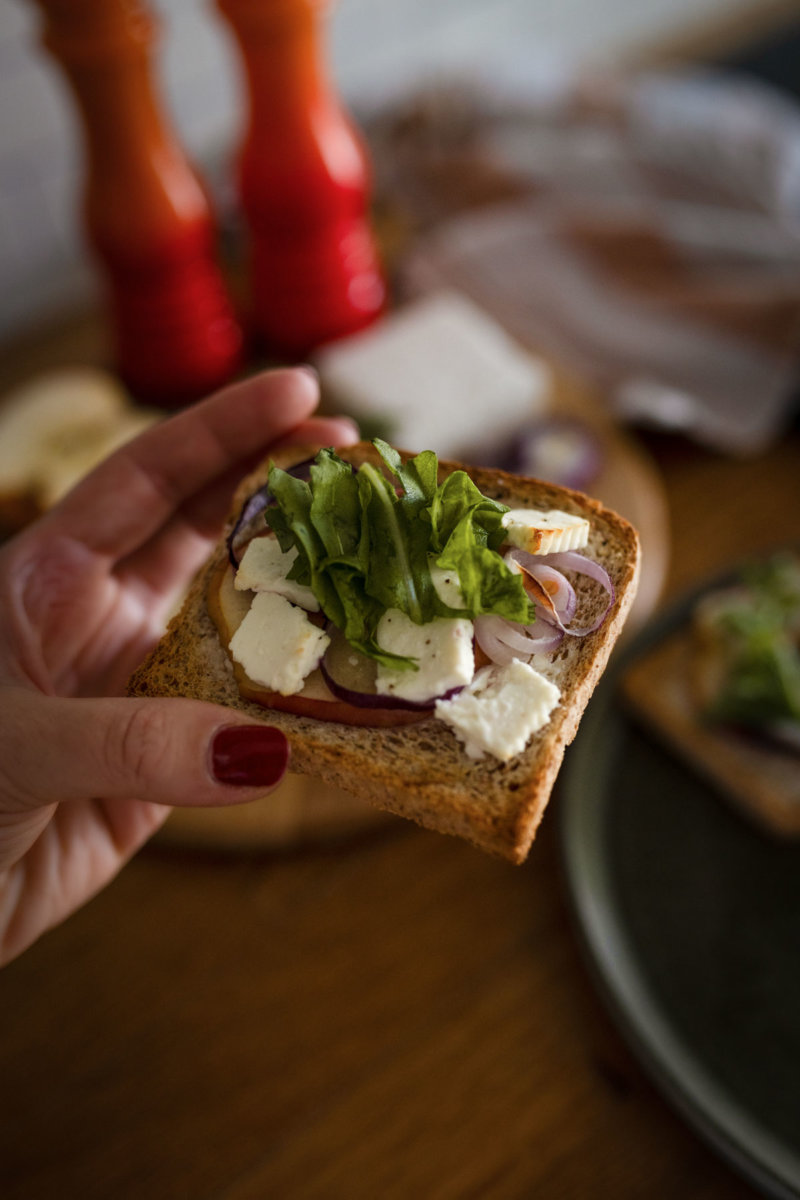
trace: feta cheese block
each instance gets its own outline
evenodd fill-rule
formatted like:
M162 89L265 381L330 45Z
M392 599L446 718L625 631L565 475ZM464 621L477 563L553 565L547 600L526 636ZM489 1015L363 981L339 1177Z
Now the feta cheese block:
M437 566L434 561L430 559L430 571L433 587L441 601L450 608L459 609L464 608L464 600L457 572Z
M253 682L283 695L291 695L301 691L305 679L317 666L330 642L329 636L311 621L303 610L275 592L260 592L255 595L250 609L231 639L229 648L232 655Z
M511 509L502 517L502 524L506 531L506 541L513 546L523 549L532 554L544 554L581 549L587 545L590 530L589 521L582 517L555 509L547 511L527 509Z
M288 573L297 557L298 550L294 547L284 553L276 537L268 535L254 538L250 541L242 557L235 579L235 586L238 590L276 593L309 611L319 611L319 603L312 589L287 578Z
M482 758L487 752L504 763L522 752L533 734L545 725L560 698L559 688L522 660L515 659L507 667L486 667L478 671L471 686L449 700L439 700L435 706L435 715L450 727L463 743L466 754L471 758Z
M474 673L473 632L472 621L462 618L438 618L419 626L397 608L385 611L378 624L375 636L380 647L388 652L419 660L419 669L395 670L378 665L376 684L377 692L414 702L424 702L470 682Z
M324 390L331 392L338 406L361 422L378 422L392 442L412 450L432 449L443 456L455 456L471 449L503 446L519 427L549 408L552 386L551 372L545 363L524 350L491 315L458 291L444 290L405 304L362 333L336 341L318 351L315 358Z

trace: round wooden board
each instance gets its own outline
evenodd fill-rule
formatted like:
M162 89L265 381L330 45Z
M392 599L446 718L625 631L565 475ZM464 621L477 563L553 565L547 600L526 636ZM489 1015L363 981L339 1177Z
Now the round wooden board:
M560 366L552 364L554 382L551 415L574 416L587 424L596 434L603 450L603 461L599 474L587 489L591 495L630 521L639 533L642 549L642 567L638 592L622 637L626 639L646 622L653 612L663 591L669 564L670 535L667 499L657 467L639 443L612 421L595 389Z

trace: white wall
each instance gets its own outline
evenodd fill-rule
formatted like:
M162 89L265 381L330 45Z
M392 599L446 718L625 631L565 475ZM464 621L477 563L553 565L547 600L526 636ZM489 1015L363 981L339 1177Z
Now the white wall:
M382 93L416 77L479 63L486 57L510 51L519 59L548 52L594 62L613 60L614 56L719 15L754 7L754 0L341 0L332 12L330 28L331 54L338 82L348 97ZM0 337L9 335L44 315L91 294L95 278L81 247L77 207L81 178L80 148L72 106L57 71L37 43L38 16L30 0L0 0ZM165 20L158 63L165 100L189 152L221 184L220 170L236 137L239 109L236 61L227 33L209 0L151 0Z

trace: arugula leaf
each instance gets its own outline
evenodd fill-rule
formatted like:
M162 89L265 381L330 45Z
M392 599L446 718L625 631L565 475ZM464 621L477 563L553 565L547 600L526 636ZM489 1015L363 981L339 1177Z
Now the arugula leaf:
M405 500L415 504L432 501L437 489L438 479L438 462L436 454L432 451L424 451L409 460L404 464L398 451L380 439L375 439L374 444L386 466L399 480L403 487Z
M397 608L421 625L438 616L467 616L494 613L526 624L536 616L519 574L512 572L497 552L504 539L502 517L507 508L483 495L464 471L455 471L439 486L437 456L426 450L404 463L395 449L376 438L375 445L389 473L399 486L369 462L356 472L331 449L320 451L312 467L309 485L272 466L268 483L278 506L267 510L266 518L284 550L295 544L299 553L290 575L312 587L323 611L356 649L392 668L416 668L416 661L383 652L374 638L378 623L387 608ZM433 586L430 562L458 574L465 604L456 610L441 602Z
M284 550L296 545L298 555L289 576L311 586L323 612L343 633L353 647L393 669L416 666L412 660L382 651L375 639L375 630L386 605L367 591L370 556L369 526L363 509L359 480L350 467L331 450L322 450L311 469L311 484L300 481L273 465L269 473L269 486L277 505L266 510L265 517Z
M800 569L795 559L778 556L745 572L746 587L732 592L729 602L722 606L715 619L725 637L727 666L723 685L708 712L712 719L758 726L781 720L800 722L800 649L797 644L797 627L800 620Z

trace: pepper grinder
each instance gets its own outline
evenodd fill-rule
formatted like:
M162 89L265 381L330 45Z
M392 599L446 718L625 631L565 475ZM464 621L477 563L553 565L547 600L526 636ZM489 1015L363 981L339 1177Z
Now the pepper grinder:
M250 283L255 331L271 350L296 359L320 344L363 328L381 313L385 299L385 288L367 215L370 188L367 156L328 78L324 62L321 28L328 0L217 0L217 6L235 32L245 67L249 115L238 164L238 190L250 237Z
M152 82L150 62L157 24L141 0L35 0L45 17L42 42L61 65L75 97L84 133L87 163L83 212L88 238L104 269L119 373L136 397L172 408L197 398L227 381L240 365L243 338L215 258L215 231L206 194L159 109Z

